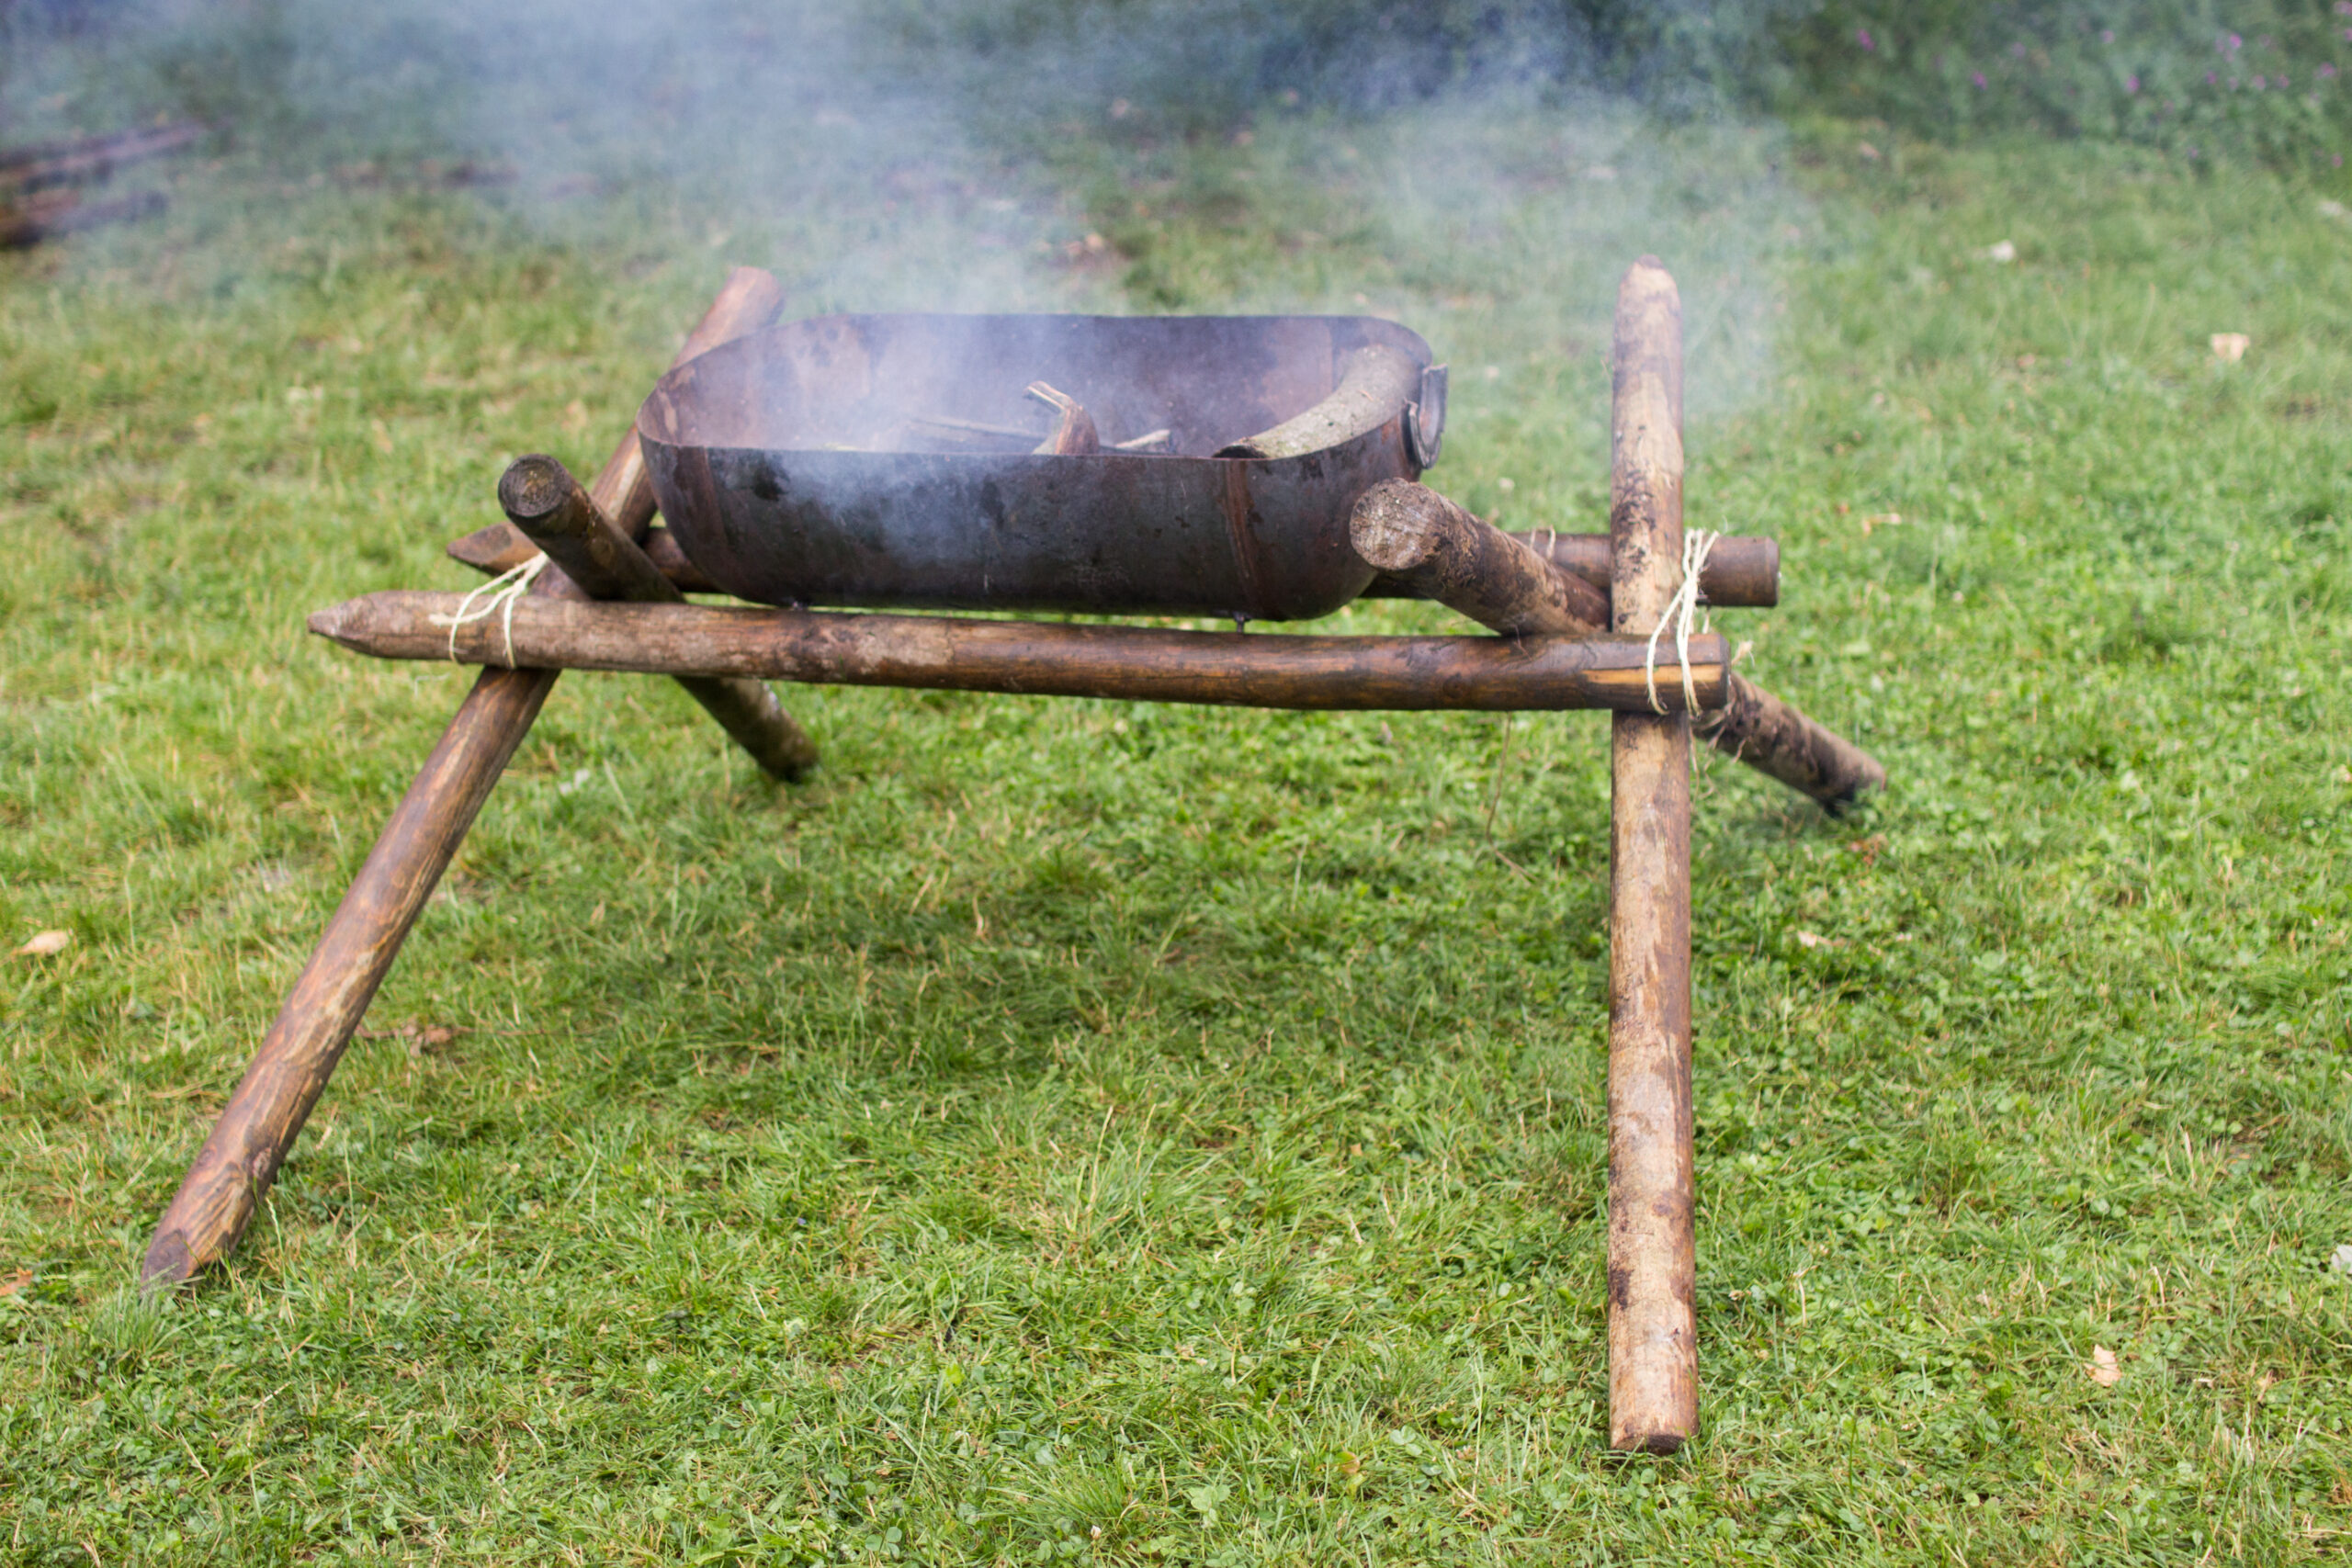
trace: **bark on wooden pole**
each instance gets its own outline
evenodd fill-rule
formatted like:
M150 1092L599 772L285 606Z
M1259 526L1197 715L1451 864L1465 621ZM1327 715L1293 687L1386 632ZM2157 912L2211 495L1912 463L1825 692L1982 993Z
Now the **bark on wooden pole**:
M799 682L1300 709L1356 711L1648 709L1645 638L1553 637L1335 637L1253 634L884 614L851 615L738 607L523 601L512 613L455 627L455 657L469 662L503 663L510 654L520 664L673 675L729 674ZM436 660L450 658L456 594L390 590L314 613L310 628L357 652L386 658ZM1723 700L1727 644L1710 633L1690 640L1692 682L1702 706ZM1658 697L1679 711L1684 698L1679 663L1656 682Z
M449 558L489 575L499 574L526 563L539 547L510 523L499 522L452 541L445 547ZM669 527L649 528L638 543L661 573L683 593L716 593L724 592L686 558Z
M1694 724L1695 731L1716 750L1815 799L1834 815L1863 795L1885 786L1885 768L1869 753L1736 673L1728 678L1728 700L1723 707L1702 714Z
M1507 636L1537 633L1592 636L1608 625L1610 598L1582 580L1555 569L1532 548L1487 525L1433 490L1408 480L1391 479L1376 484L1356 502L1351 519L1351 538L1357 556L1419 596L1433 599Z
M1608 617L1610 600L1543 556L1524 536L1502 534L1435 492L1410 481L1389 480L1375 486L1358 501L1351 520L1353 547L1401 595L1435 600L1498 631L1511 634L1589 635L1595 619ZM1703 705L1694 720L1694 730L1719 750L1815 799L1833 812L1884 783L1884 768L1860 749L1734 673L1727 678L1725 706Z
M1611 721L1612 799L1610 986L1608 1317L1611 1446L1620 1450L1671 1454L1694 1433L1697 1415L1690 988L1690 722L1684 715L1621 712ZM1611 483L1612 625L1620 634L1649 634L1662 618L1680 581L1682 540L1681 352L1679 297L1672 278L1654 258L1644 257L1624 276L1618 299L1613 360Z
M144 1257L141 1279L149 1291L175 1286L226 1255L240 1238L437 881L558 678L556 670L484 670L362 866L257 1054L160 1222ZM735 272L680 355L679 360L772 321L781 304L781 289L771 275L745 267ZM632 536L649 524L654 508L633 427L599 478L598 502ZM535 585L539 603L580 591L558 571L548 571Z
M1716 539L1702 570L1701 602L1714 607L1772 607L1779 603L1780 553L1777 539L1761 536L1725 536ZM1505 533L1560 570L1589 584L1605 598L1611 591L1611 540L1607 534L1583 534L1538 530ZM1412 598L1428 597L1397 579L1383 573L1364 591L1364 598Z
M683 604L683 595L647 555L609 519L555 457L535 453L514 460L500 481L499 495L510 520L594 600L662 604ZM763 682L750 677L684 676L679 683L768 774L788 782L799 780L817 761L816 746Z

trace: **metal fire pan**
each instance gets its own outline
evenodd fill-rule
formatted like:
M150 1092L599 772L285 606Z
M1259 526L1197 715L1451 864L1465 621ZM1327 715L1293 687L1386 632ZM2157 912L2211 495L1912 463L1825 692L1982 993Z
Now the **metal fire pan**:
M729 593L770 604L1231 615L1272 621L1320 617L1356 597L1374 576L1348 543L1350 508L1376 481L1419 474L1416 454L1434 454L1442 377L1421 337L1395 323L1369 318L834 315L794 322L723 345L669 373L641 407L637 424L661 510L688 558ZM1283 458L1216 458L1217 449L1300 415L1334 392L1351 358L1370 347L1399 350L1423 368L1421 399L1366 412L1325 446ZM1106 449L1090 456L1035 456L1053 427L1054 412L1023 393L1042 380L1084 404ZM1154 449L1109 449L1164 431Z

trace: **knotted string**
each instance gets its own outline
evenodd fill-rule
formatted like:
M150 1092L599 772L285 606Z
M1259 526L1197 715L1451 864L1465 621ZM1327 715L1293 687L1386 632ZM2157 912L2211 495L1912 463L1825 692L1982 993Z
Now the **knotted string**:
M1687 650L1694 616L1701 618L1700 632L1704 633L1712 625L1699 609L1700 577L1706 558L1722 534L1703 529L1687 531L1682 545L1682 580L1648 640L1645 668L1648 699L1654 713L1664 716L1668 711L1657 693L1655 666L1658 640L1671 623L1675 636L1675 646L1686 699L1686 713L1695 714L1699 707Z
M457 641L458 630L464 626L503 613L503 627L507 668L515 667L512 640L512 615L514 604L525 595L549 561L545 554L535 554L529 560L476 587L465 596L454 615L429 615L429 624L449 626L448 658L458 663Z

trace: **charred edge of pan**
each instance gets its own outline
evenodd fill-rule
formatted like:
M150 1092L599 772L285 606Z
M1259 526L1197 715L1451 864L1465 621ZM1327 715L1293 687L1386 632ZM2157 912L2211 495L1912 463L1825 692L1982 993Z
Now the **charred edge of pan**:
M1222 498L1222 510L1235 558L1239 584L1245 602L1239 612L1250 618L1263 618L1262 594L1255 558L1254 537L1250 525L1253 511L1249 463L1237 461L1226 465Z
M708 449L673 447L673 479L690 509L702 517L716 521L724 536L718 544L723 563L731 566L738 552L719 499L719 486Z

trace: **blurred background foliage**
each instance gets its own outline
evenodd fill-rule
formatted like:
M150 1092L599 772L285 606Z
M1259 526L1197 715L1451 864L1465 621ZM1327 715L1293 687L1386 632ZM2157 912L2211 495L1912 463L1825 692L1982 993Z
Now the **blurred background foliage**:
M1985 5L1964 0L1750 0L1736 5L1579 0L862 0L834 6L708 0L648 9L529 0L487 7L423 0L354 9L320 1L0 0L0 132L14 140L166 110L208 119L295 155L402 148L462 154L481 150L492 115L451 115L451 103L582 87L579 105L733 96L745 70L825 62L827 78L868 95L953 96L984 135L1026 141L1115 100L1131 105L1137 134L1207 135L1274 113L1360 113L1458 92L1622 95L1675 118L1724 115L1871 118L1915 136L1952 141L2021 131L2135 142L2202 163L2252 162L2341 179L2352 56L2352 0L2134 0Z
M1875 117L1911 133L1950 140L2017 130L2132 141L2197 153L2340 167L2346 121L2341 73L2352 39L2352 5L2336 0L2217 5L2181 0L2015 4L1750 0L1747 5L1639 4L1633 0L1223 0L1204 8L1156 0L964 0L964 4L905 6L890 24L896 35L943 56L1006 62L1040 50L1125 65L1120 90L1165 110L1205 119L1235 117L1275 102L1381 108L1404 98L1500 83L1622 92L1671 113L1714 110Z

